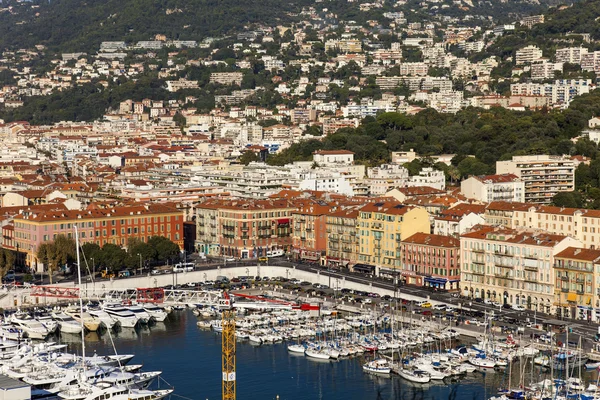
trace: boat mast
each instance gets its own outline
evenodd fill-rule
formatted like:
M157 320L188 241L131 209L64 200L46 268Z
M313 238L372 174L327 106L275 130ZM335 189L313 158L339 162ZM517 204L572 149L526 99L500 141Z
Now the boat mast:
M81 315L80 321L82 328L81 332L82 348L82 354L83 366L84 372L86 368L85 363L85 331L84 326L83 307L82 290L81 279L80 256L79 237L77 224L74 224L75 233L76 249L76 256L78 277L79 295L79 299L80 317Z

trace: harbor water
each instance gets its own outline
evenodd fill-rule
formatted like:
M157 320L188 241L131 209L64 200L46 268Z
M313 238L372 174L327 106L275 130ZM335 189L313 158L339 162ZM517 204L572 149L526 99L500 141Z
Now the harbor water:
M471 373L458 381L435 384L412 384L397 376L379 377L365 373L362 368L363 357L334 361L316 361L301 355L289 354L286 343L256 346L246 342L237 342L237 399L275 399L288 400L343 399L371 400L386 399L420 399L484 400L496 394L498 387L506 385L507 371L493 371ZM131 364L143 364L146 371L163 370L163 379L175 388L175 396L197 400L215 400L221 398L221 334L200 330L196 325L197 319L189 310L172 312L165 322L135 329L123 329L110 335L106 332L100 334L93 332L86 334L86 353L114 354L113 344L119 354L136 354ZM57 340L69 345L69 351L81 354L81 340L77 335L63 334ZM517 363L512 375L513 387L519 386L519 368ZM541 380L548 377L534 369L533 379ZM596 378L588 374L586 381Z

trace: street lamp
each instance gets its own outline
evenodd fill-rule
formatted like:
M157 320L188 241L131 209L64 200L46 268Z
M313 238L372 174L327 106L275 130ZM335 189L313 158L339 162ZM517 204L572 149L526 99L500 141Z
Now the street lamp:
M248 278L249 276L249 268L247 268L245 269L246 275Z
M142 274L142 255L139 253L136 254L138 255L140 259L139 269L140 277Z
M290 280L289 279L289 269L286 268L286 279Z

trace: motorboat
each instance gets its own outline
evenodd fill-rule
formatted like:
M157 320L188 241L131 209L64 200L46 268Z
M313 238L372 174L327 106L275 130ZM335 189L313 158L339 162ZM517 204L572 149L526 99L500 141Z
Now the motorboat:
M376 359L363 364L363 370L370 373L382 375L389 375L391 372L391 367L386 359Z
M84 311L85 312L80 312L74 309L68 309L64 313L70 316L76 321L81 324L82 322L86 330L93 332L97 331L102 323L100 319L93 316L89 313Z
M83 328L82 323L78 322L72 317L63 312L59 312L52 314L53 319L58 322L60 329L61 333L67 333L78 334L82 332Z
M23 338L24 338L24 331L21 329L10 324L1 324L0 327L0 338L4 339L15 340L19 340Z
M107 383L103 383L95 385L87 383L80 383L58 393L58 397L65 400L96 400L101 399L105 400L109 399L114 400L159 400L167 396L173 392L173 389L156 390L138 389L131 389L125 386L113 386Z
M122 328L133 328L137 325L139 320L133 312L125 308L119 304L113 303L105 303L103 306L103 310L114 320L118 322Z
M140 306L136 305L127 305L126 309L132 312L139 322L139 323L143 324L147 324L148 323L150 319L150 315L145 309Z
M143 305L143 309L149 314L150 318L156 321L157 322L162 322L167 318L168 314L165 310L165 309L161 307L151 303L147 303Z
M107 312L101 309L96 309L88 308L87 311L92 317L99 320L101 324L102 325L108 329L112 329L117 323L118 325L118 321L117 319L113 319Z
M32 339L43 340L47 338L50 334L50 330L43 324L34 318L26 314L18 313L14 313L10 318L10 322L17 327L21 329L26 333L28 338Z
M59 326L58 322L54 320L51 314L47 312L41 312L38 311L34 312L34 318L44 325L48 330L50 335L58 331L59 327Z

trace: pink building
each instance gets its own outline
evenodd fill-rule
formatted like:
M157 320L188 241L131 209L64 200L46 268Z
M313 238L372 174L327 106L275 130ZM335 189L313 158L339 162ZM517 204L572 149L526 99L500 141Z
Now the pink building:
M459 290L460 272L460 264L459 260L460 248L460 241L454 237L422 233L417 233L402 241L402 270L403 280L408 284L436 288L442 290Z

